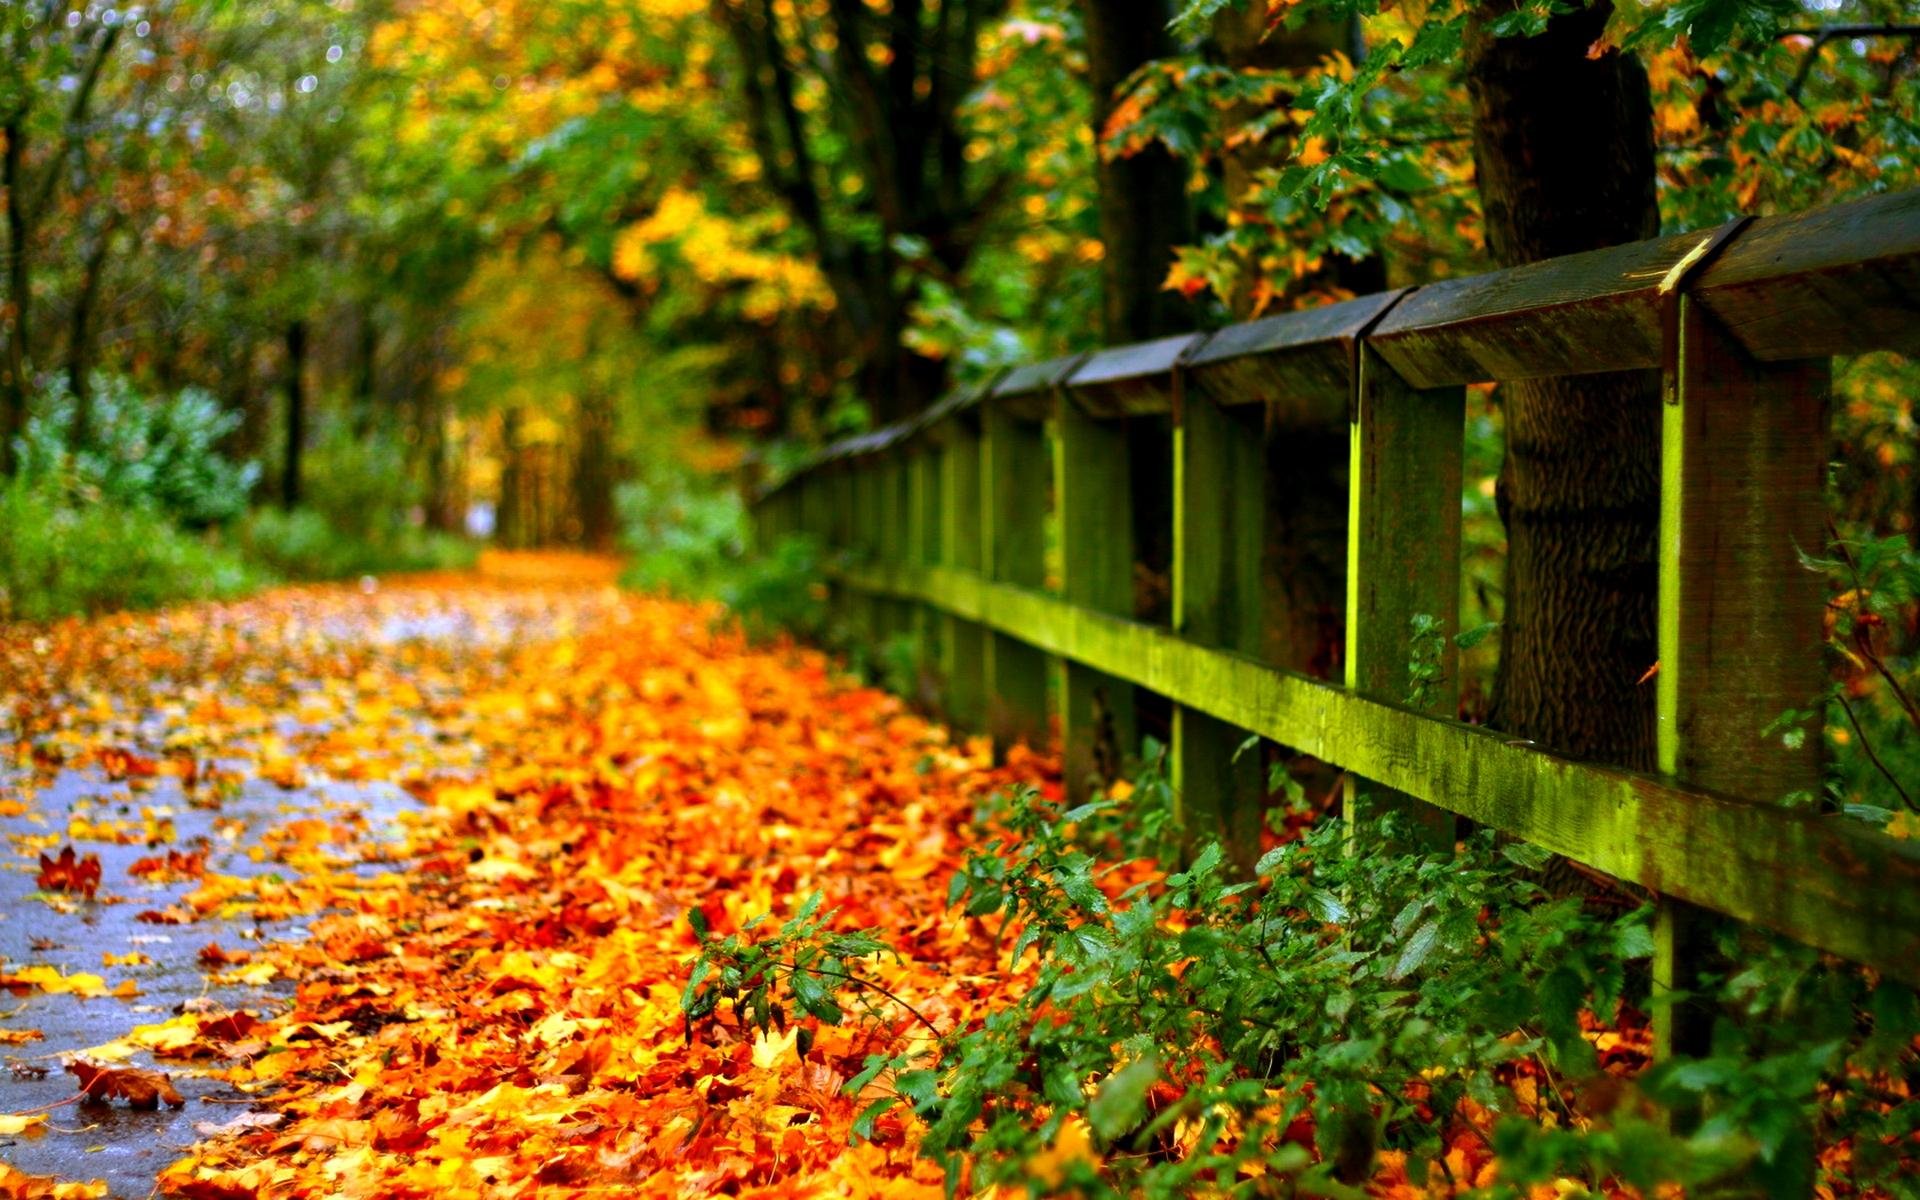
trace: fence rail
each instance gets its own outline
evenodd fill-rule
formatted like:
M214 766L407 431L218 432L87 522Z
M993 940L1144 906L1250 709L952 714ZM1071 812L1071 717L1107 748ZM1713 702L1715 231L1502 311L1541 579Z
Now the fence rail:
M1905 192L1787 217L1752 220L1180 336L1016 367L985 386L953 392L918 419L836 443L754 503L762 537L810 532L833 553L835 609L870 636L922 635L948 716L1008 742L1050 734L1049 660L1060 662L1057 713L1070 786L1096 773L1101 729L1129 729L1132 684L1172 701L1171 771L1185 819L1249 846L1264 787L1233 750L1252 732L1344 769L1376 806L1401 808L1416 827L1455 812L1659 893L1657 984L1685 987L1707 911L1757 925L1920 984L1920 848L1847 818L1782 806L1782 797L1820 788L1824 739L1816 727L1800 745L1760 736L1768 722L1822 692L1822 580L1798 564L1797 549L1824 542L1830 357L1879 350L1920 353L1920 192ZM1453 720L1457 683L1437 688L1430 712L1405 707L1408 625L1417 612L1458 624L1464 384L1642 368L1663 371L1656 776L1576 762ZM1349 429L1345 682L1318 681L1261 660L1262 427ZM1164 626L1133 619L1128 418L1171 417L1172 619ZM1057 579L1047 579L1047 520L1059 522ZM1684 1036L1663 1016L1662 1040Z

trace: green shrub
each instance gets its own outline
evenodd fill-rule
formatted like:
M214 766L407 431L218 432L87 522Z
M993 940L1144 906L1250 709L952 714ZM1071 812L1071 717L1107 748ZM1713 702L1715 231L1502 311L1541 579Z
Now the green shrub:
M303 477L302 506L314 510L338 534L382 547L405 537L410 511L422 501L424 490L409 470L404 443L394 430L379 429L357 436L347 422L334 419L323 426L318 443L308 451Z
M72 437L77 406L63 381L56 381L38 396L20 443L20 475L38 486L53 486L68 492L76 508L98 502L118 507L149 507L187 527L202 528L227 522L242 513L260 472L256 464L235 462L220 451L219 444L239 423L240 415L226 411L204 390L188 388L171 397L141 396L126 378L96 374L92 383L86 439L76 446Z
M77 504L50 481L17 479L0 486L0 620L42 620L128 608L148 608L179 600L239 595L265 582L261 574L230 551L176 526L152 506L109 501Z
M1900 1152L1920 1126L1920 1106L1887 1102L1911 1075L1920 1014L1912 989L1728 922L1717 933L1723 972L1702 979L1715 1025L1706 1057L1665 1059L1629 1080L1604 1062L1592 1031L1656 1003L1643 962L1655 952L1649 909L1604 915L1578 897L1551 899L1529 880L1547 852L1477 832L1454 854L1396 854L1388 837L1330 822L1264 854L1249 877L1233 875L1218 844L1205 845L1187 866L1119 888L1082 836L1098 818L1125 823L1098 803L1066 811L1029 789L999 799L948 889L952 906L996 932L1011 965L1032 950L1034 978L1013 1001L973 1022L944 1027L872 981L869 962L895 953L878 930L844 930L811 899L784 926L756 920L723 938L689 914L702 949L681 998L691 1037L718 1020L760 1030L791 1020L858 1024L881 1044L843 1091L873 1097L851 1127L855 1138L876 1136L876 1118L898 1107L924 1122L917 1149L946 1167L949 1181L1039 1195L1182 1197L1196 1194L1360 1197L1391 1150L1417 1185L1450 1173L1449 1152L1487 1126L1500 1171L1489 1195L1514 1196L1570 1178L1598 1195L1608 1180L1651 1192L1674 1181L1698 1194L1806 1194L1808 1182L1910 1195L1914 1176ZM1684 1134L1668 1130L1662 1114L1697 1108L1706 1119ZM1845 1141L1853 1156L1825 1171L1813 1148ZM1070 1124L1084 1153L1061 1155ZM1529 1100L1509 1085L1524 1076L1535 1085Z
M238 526L239 543L248 559L263 565L284 578L303 580L330 580L385 573L464 568L472 565L476 551L470 543L452 535L405 525L374 524L373 528L341 528L320 511L305 507L290 512L277 509L258 509Z
M758 550L751 545L745 508L739 495L730 489L701 490L678 478L665 484L637 482L621 487L618 497L625 545L632 555L622 581L629 587L691 597L719 599L756 637L782 630L803 636L818 636L824 631L825 609L820 580L821 556L817 541L799 534Z

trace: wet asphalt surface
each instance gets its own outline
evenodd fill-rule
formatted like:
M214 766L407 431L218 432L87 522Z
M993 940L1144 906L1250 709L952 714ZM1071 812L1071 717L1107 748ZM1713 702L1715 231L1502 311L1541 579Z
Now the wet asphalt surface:
M15 1044L0 1039L0 1115L46 1110L49 1122L20 1135L0 1136L0 1160L22 1172L69 1181L106 1181L114 1198L153 1196L155 1177L197 1139L196 1125L222 1125L263 1106L215 1077L220 1060L158 1061L143 1051L107 1065L164 1071L187 1102L183 1108L139 1111L120 1103L73 1102L79 1084L65 1064L144 1025L163 1022L183 1011L247 1011L262 1018L286 1009L292 988L283 978L256 985L214 980L210 973L240 968L202 966L198 954L211 943L230 951L257 950L263 942L301 939L315 913L277 921L209 914L186 924L159 924L140 917L174 908L199 885L192 877L157 883L128 869L144 857L205 849L207 873L250 878L289 871L263 850L266 831L292 821L317 817L352 828L352 870L371 874L401 868L379 847L401 836L393 818L420 805L395 783L338 781L309 766L300 786L288 788L261 776L245 740L201 763L224 782L190 787L169 774L115 780L99 768L66 769L38 778L0 757L0 975L35 966L98 976L109 991L131 981L139 994L92 996L0 988L0 1032L35 1030L43 1037ZM348 612L320 625L262 626L247 678L214 682L243 689L283 675L274 639L355 646L401 657L410 644L430 643L482 661L549 632L539 611L478 625L465 614L424 605L376 614ZM118 697L97 722L87 715L87 697L71 695L65 729L89 744L117 745L157 759L186 728L182 712L142 708L151 701ZM68 844L101 860L101 884L93 900L38 890L39 853L57 854ZM341 719L301 719L301 684L266 731L289 742L324 733ZM427 773L473 769L470 745ZM4 715L9 681L0 677L0 715Z
M116 1198L151 1195L154 1176L196 1139L195 1123L223 1124L255 1107L253 1101L217 1080L204 1077L202 1063L154 1060L143 1052L118 1065L164 1071L187 1100L185 1108L138 1111L119 1103L60 1103L78 1090L64 1063L78 1053L114 1040L138 1024L162 1022L188 1006L213 1005L265 1015L283 1005L289 990L282 980L260 986L214 985L197 955L210 942L231 951L304 936L303 921L223 920L210 916L189 924L153 924L138 914L168 910L199 885L194 880L154 883L129 873L128 867L147 855L206 844L208 870L238 876L257 876L285 869L249 855L265 829L294 815L324 815L334 820L362 813L378 828L414 800L394 785L321 783L290 791L256 778L224 796L188 795L177 779L161 777L138 794L94 770L65 770L33 800L27 814L0 819L0 831L18 848L60 833L62 846L72 818L144 833L152 822L171 822L173 839L162 846L81 840L74 847L100 857L103 884L93 902L60 897L50 906L36 890L37 856L11 858L0 873L0 954L11 969L34 964L101 976L109 989L131 980L141 993L132 997L0 992L0 1029L40 1031L44 1039L6 1047L0 1058L0 1112L23 1112L51 1105L47 1127L0 1140L0 1159L25 1172L71 1180L105 1179ZM107 966L103 956L144 955L150 963Z

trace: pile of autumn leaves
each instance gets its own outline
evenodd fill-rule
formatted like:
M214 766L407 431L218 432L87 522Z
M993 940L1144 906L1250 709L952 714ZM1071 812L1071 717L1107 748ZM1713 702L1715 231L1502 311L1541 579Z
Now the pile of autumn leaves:
M162 1177L162 1188L187 1196L313 1195L442 1197L613 1189L634 1195L938 1193L939 1172L917 1161L902 1126L887 1125L873 1143L848 1149L850 1124L864 1103L841 1087L889 1037L884 1030L827 1031L802 1061L792 1036L744 1041L722 1030L689 1044L677 1003L694 945L686 913L697 905L715 928L729 929L821 890L849 922L891 929L906 958L879 976L946 1027L965 1023L1009 984L985 941L944 913L944 888L964 849L960 831L979 792L1008 781L881 693L835 687L818 656L763 652L710 632L708 612L638 601L615 624L529 650L514 663L509 688L472 697L492 769L479 780L408 780L431 809L408 853L408 869L341 889L305 944L281 948L274 961L299 983L294 1009L276 1024L269 1052L230 1069L237 1088L272 1088L284 1125L200 1148Z
M293 589L244 603L57 628L32 661L53 664L16 701L34 752L123 772L127 726L94 721L79 694L138 695L197 741L168 770L244 758L250 774L289 791L291 815L258 846L282 870L246 879L156 854L153 868L195 878L194 888L157 917L189 927L207 918L303 921L307 937L202 959L227 982L292 981L292 1001L281 1010L182 1016L130 1031L125 1043L180 1069L216 1074L253 1105L223 1109L219 1128L160 1175L162 1193L208 1200L249 1197L738 1196L943 1196L941 1169L918 1155L912 1111L896 1106L859 1139L853 1126L886 1085L846 1094L870 1055L930 1048L922 1018L941 1031L968 1029L1026 989L990 928L948 907L948 884L980 837L974 815L991 794L1026 785L1058 795L1052 762L1019 751L1003 766L884 693L851 685L818 653L748 643L699 606L623 596L592 571L572 585L452 576L366 596L348 589ZM751 1033L730 1019L688 1030L679 1003L697 947L690 912L721 936L765 915L789 917L817 892L840 928L876 927L900 953L859 968L913 1008L840 1026ZM394 834L317 807L308 785L325 778L397 781L421 801ZM53 1183L13 1174L0 1196L54 1196ZM1065 1136L1047 1154L1098 1161L1098 1147ZM1378 1195L1422 1194L1383 1162ZM85 860L52 859L46 868L85 883ZM0 670L23 670L11 647L0 637Z
M947 912L944 889L966 852L965 826L985 794L1019 783L1047 783L1047 763L1025 756L1002 768L881 692L846 686L819 654L747 645L700 607L619 597L606 587L494 589L445 581L408 599L381 598L385 609L446 607L503 637L414 641L343 654L332 632L396 618L348 590L267 597L294 610L238 645L181 616L221 648L174 654L154 626L122 621L101 632L119 647L75 668L117 673L115 688L143 661L160 677L214 666L226 678L274 676L223 702L215 690L185 706L209 742L247 746L255 774L293 788L321 776L395 779L424 801L399 845L322 820L295 821L266 847L289 868L277 885L207 873L181 903L180 918L307 915L308 938L255 952L256 967L294 981L291 1009L229 1041L188 1036L185 1017L129 1035L158 1058L213 1072L278 1116L203 1142L161 1176L162 1191L185 1196L482 1196L615 1190L638 1196L940 1194L939 1169L916 1158L906 1117L883 1118L872 1141L849 1147L851 1123L870 1098L842 1094L870 1052L898 1050L908 1024L823 1029L803 1057L793 1036L741 1036L723 1023L689 1042L678 1004L695 944L686 914L695 906L722 932L821 892L846 924L882 927L902 953L872 974L944 1028L964 1027L1018 985L981 931ZM283 740L268 733L276 709L312 708L311 680L328 680L343 720ZM86 762L84 728L61 730L74 762Z

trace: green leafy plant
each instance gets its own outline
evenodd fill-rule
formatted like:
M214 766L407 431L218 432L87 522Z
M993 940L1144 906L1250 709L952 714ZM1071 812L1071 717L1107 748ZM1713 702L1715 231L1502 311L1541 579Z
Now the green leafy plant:
M64 490L76 505L106 502L122 507L150 507L188 528L200 528L227 522L241 514L260 472L256 464L236 462L221 451L221 442L240 424L239 414L225 410L208 392L190 387L170 396L146 396L124 377L99 374L92 379L83 441L73 441L79 407L62 379L51 381L38 397L19 445L19 474L25 479Z
M287 511L269 507L252 512L239 526L236 539L249 559L262 564L282 578L302 580L333 580L406 571L461 569L473 565L477 552L471 543L453 535L399 523L375 536L337 525L323 513L310 507Z
M1595 912L1579 898L1549 899L1528 878L1547 852L1478 833L1453 854L1391 853L1391 828L1348 833L1335 822L1267 852L1250 878L1233 878L1219 845L1204 846L1189 866L1115 892L1107 863L1086 852L1083 831L1103 820L1099 803L1063 810L1031 790L1004 795L981 812L992 824L951 884L950 901L1038 973L1017 1001L943 1038L936 1062L876 1053L849 1092L891 1079L890 1092L863 1112L862 1137L880 1111L909 1104L921 1123L920 1150L944 1165L951 1190L1000 1184L1036 1195L1145 1196L1300 1194L1356 1198L1390 1149L1417 1185L1447 1178L1450 1150L1465 1139L1499 1160L1496 1195L1562 1179L1650 1188L1675 1181L1708 1194L1721 1181L1805 1178L1814 1137L1848 1136L1874 1179L1909 1180L1897 1148L1917 1123L1911 1107L1885 1103L1916 1066L1912 1038L1920 1023L1911 990L1825 963L1815 953L1728 926L1722 953L1740 968L1706 983L1719 1016L1710 1057L1668 1061L1633 1078L1601 1062L1593 1033L1650 1002L1642 962L1654 952L1649 911ZM877 937L838 946L818 923L816 903L771 937L705 943L685 1000L689 1014L710 1011L725 997L763 1023L784 1020L783 999L826 1021L846 1014L819 989L846 991L850 953L879 953ZM1665 1111L1699 1107L1708 1118L1687 1134L1668 1131Z
M50 482L17 478L0 484L0 620L42 620L128 608L150 608L178 600L235 596L266 582L262 572L203 536L184 531L151 506L101 500L82 504Z
M800 636L820 636L827 630L819 542L808 535L788 535L763 548L753 546L741 497L729 488L696 485L692 480L675 474L662 482L634 482L618 492L624 543L631 556L622 582L631 587L691 598L720 600L751 634L764 637L784 632Z

